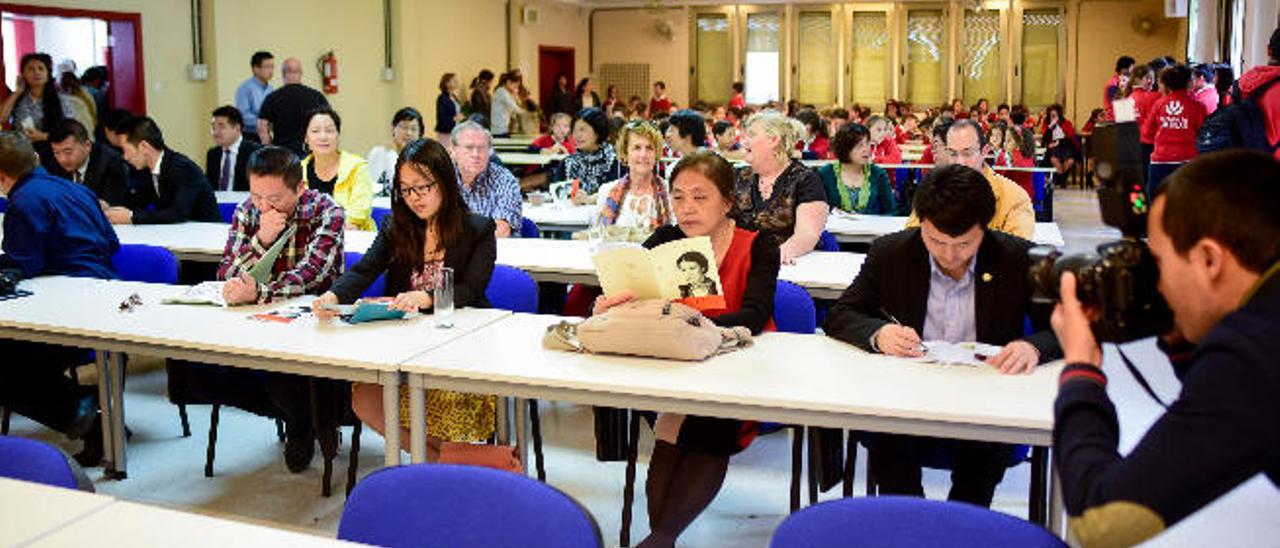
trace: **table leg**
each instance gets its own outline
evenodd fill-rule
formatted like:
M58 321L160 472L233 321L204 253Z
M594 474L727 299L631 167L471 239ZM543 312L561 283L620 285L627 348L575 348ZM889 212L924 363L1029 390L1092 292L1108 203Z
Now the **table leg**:
M112 399L113 435L113 445L115 470L114 479L125 479L127 475L126 442L124 419L123 388L126 365L125 354L119 352L111 353L110 357L114 362L114 366L110 368L111 378L110 390Z
M110 389L111 379L109 372L108 352L101 350L97 350L95 363L98 381L98 391L100 411L101 428L103 440L103 460L104 472L107 477L113 477L116 470L114 443L115 439L113 430L114 426L112 407L112 401Z
M527 475L529 467L528 439L527 430L528 421L527 417L528 413L528 407L525 399L519 398L512 398L514 405L516 448L518 457L523 464Z
M416 463L423 463L426 459L425 402L424 377L420 375L410 375L409 380L410 422L410 434L411 462Z
M396 372L381 372L379 375L383 390L384 428L385 453L384 466L397 466L401 464L400 433L401 428L399 391L401 384L400 374Z
M1049 512L1048 519L1050 532L1062 538L1066 539L1069 533L1065 530L1064 523L1065 511L1060 477L1056 470L1056 466L1052 466L1053 453L1051 451L1050 461L1052 469L1049 488Z
M495 419L496 425L495 438L496 444L506 445L510 445L511 441L510 430L510 400L505 397L499 397L496 407L496 414Z

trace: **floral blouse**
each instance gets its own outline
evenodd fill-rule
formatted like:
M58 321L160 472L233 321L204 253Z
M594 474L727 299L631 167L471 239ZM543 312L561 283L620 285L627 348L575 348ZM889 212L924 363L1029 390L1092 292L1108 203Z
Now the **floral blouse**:
M604 143L591 153L580 148L574 153L565 158L563 165L563 176L560 180L578 179L581 183L581 189L589 194L595 194L597 190L602 184L618 179L621 175L621 165L614 149L610 144Z
M764 199L759 190L759 176L748 166L737 171L736 181L737 213L735 220L743 229L767 233L780 244L790 238L794 232L797 208L802 204L812 202L827 202L827 197L823 184L816 172L806 167L794 159L775 180L770 197Z

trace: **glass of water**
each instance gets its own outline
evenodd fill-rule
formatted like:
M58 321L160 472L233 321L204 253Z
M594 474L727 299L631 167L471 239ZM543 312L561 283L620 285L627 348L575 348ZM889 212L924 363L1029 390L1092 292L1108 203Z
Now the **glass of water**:
M436 274L433 299L434 303L433 314L436 327L443 328L453 327L454 299L454 286L453 269L448 267L441 267Z

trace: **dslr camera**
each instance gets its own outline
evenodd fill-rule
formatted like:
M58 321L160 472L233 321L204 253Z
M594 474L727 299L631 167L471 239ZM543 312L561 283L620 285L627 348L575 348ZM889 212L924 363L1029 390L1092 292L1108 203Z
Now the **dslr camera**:
M1097 341L1120 343L1168 333L1173 327L1171 311L1157 289L1159 274L1153 257L1144 241L1149 204L1145 189L1137 125L1133 123L1099 125L1093 134L1093 152L1100 210L1104 223L1121 231L1124 238L1099 245L1094 253L1064 255L1048 245L1032 248L1029 275L1033 288L1033 301L1051 304L1060 300L1059 287L1062 274L1071 271L1077 279L1077 297L1083 305L1097 312L1092 328Z

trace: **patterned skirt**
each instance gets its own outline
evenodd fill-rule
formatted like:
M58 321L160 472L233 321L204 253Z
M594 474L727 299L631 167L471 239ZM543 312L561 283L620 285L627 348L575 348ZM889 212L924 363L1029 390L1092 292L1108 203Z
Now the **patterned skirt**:
M482 395L432 389L427 389L426 394L426 431L428 435L445 441L474 443L487 441L495 431L497 396ZM409 393L406 387L402 386L400 392L400 409L401 427L410 428L409 415Z

